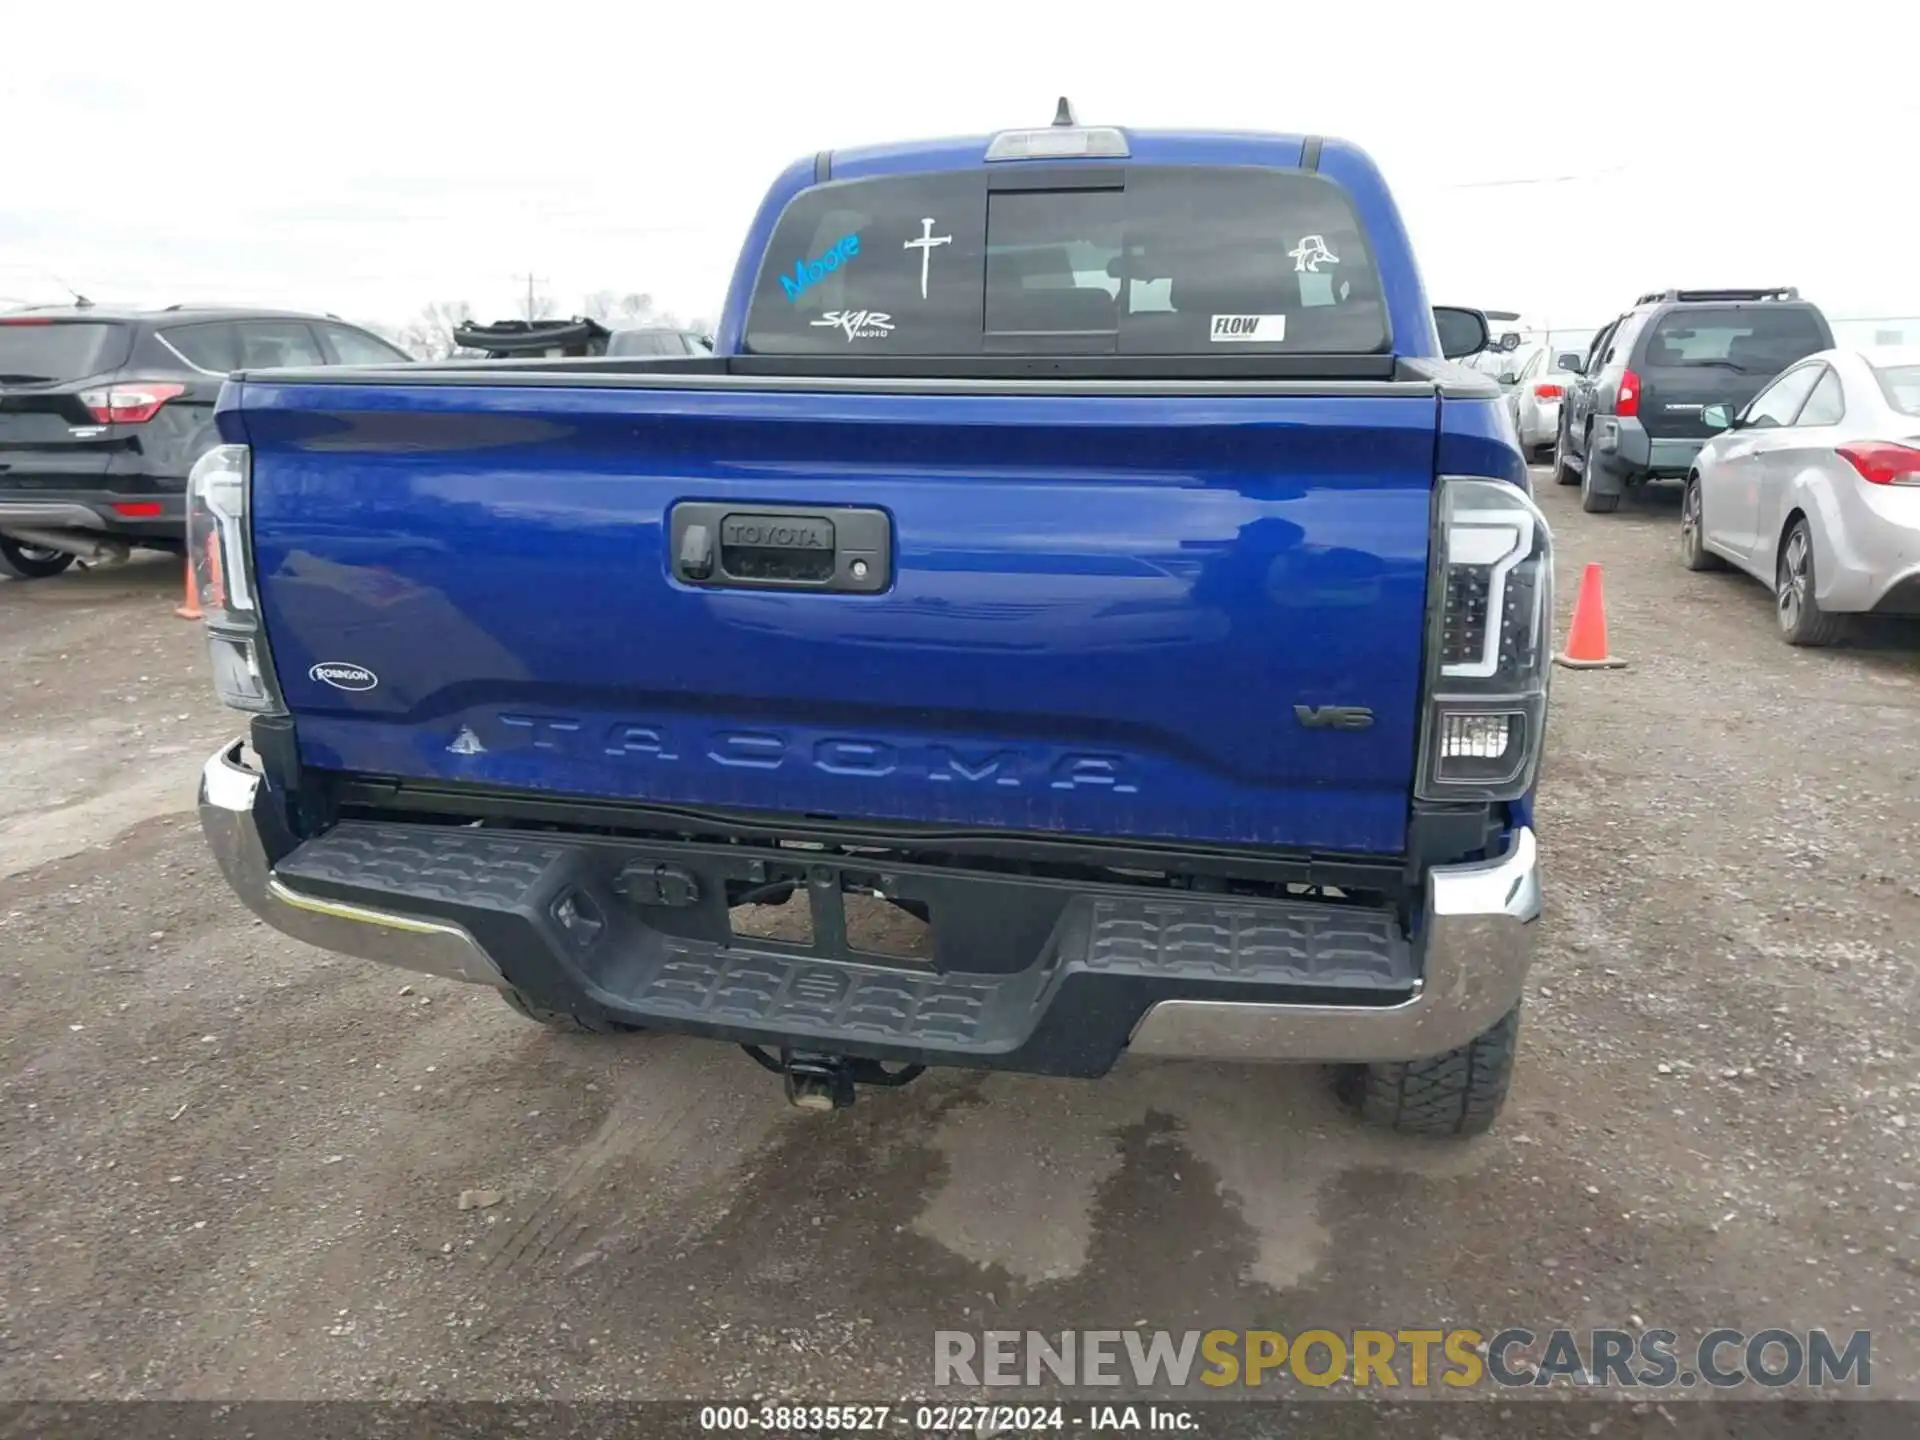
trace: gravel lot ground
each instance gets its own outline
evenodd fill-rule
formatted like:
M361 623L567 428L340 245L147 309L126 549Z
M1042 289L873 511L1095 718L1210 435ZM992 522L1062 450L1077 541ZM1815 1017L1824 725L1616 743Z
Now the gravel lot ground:
M9 1397L896 1397L928 1386L935 1328L1479 1326L1872 1327L1875 1392L1920 1397L1920 1122L1915 969L1920 950L1920 649L1909 632L1835 652L1793 652L1776 640L1760 585L1679 568L1675 495L1659 492L1594 518L1541 475L1542 500L1560 535L1562 624L1580 564L1605 562L1618 672L1559 673L1539 812L1551 883L1513 1100L1494 1135L1464 1146L1397 1143L1358 1131L1310 1071L1131 1064L1102 1084L938 1074L825 1119L787 1110L774 1081L729 1047L669 1038L556 1037L513 1016L492 994L316 953L253 922L218 880L190 812L199 761L237 725L211 701L197 627L172 618L178 572L162 561L0 589L0 1394ZM472 1189L499 1191L497 1205L459 1209Z

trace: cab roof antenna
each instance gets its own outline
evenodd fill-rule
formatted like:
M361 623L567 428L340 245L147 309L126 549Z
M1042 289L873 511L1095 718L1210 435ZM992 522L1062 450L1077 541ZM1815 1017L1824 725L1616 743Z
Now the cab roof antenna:
M1078 122L1075 117L1068 97L1062 95L1058 100L1055 118L1052 123L1054 127L1076 127Z

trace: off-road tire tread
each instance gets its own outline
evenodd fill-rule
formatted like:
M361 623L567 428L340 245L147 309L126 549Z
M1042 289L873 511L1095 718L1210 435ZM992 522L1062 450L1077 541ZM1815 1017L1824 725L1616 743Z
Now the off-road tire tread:
M1518 1006L1466 1045L1429 1059L1350 1067L1343 1078L1345 1095L1364 1121L1402 1134L1435 1137L1461 1137L1485 1133L1493 1124L1508 1095L1517 1049L1520 1011Z

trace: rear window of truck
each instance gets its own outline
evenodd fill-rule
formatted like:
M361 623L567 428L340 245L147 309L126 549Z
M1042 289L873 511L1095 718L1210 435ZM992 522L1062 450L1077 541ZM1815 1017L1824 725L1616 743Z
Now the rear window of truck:
M1253 167L1125 167L1011 174L975 171L896 176L832 183L805 191L783 213L764 259L747 319L746 350L766 354L878 353L903 355L1088 354L1191 355L1244 353L1369 354L1385 351L1390 338L1376 265L1351 206L1337 184L1313 174Z
M1697 308L1669 312L1661 317L1648 337L1644 363L1647 368L1720 367L1769 377L1831 344L1816 316L1806 308L1755 306L1746 308L1720 310Z
M114 368L124 362L130 342L124 325L100 322L60 322L0 318L0 381L23 383L68 381L86 378Z

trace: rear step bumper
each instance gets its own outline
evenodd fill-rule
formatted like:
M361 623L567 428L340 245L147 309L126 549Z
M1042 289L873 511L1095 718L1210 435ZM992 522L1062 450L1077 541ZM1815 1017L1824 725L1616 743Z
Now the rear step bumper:
M1441 1054L1487 1029L1519 1000L1541 903L1535 837L1523 827L1497 859L1434 869L1418 936L1410 942L1388 913L1319 901L1207 895L880 862L888 894L927 901L935 917L936 964L914 964L850 951L833 920L856 859L785 854L770 862L744 848L348 821L304 844L293 844L277 800L234 743L205 765L198 804L203 828L227 879L248 907L279 930L323 948L460 980L518 988L542 1005L711 1038L916 1063L1095 1077L1127 1051L1156 1057L1270 1062L1407 1060ZM763 881L765 865L793 863L817 887L813 949L724 936L727 884Z

